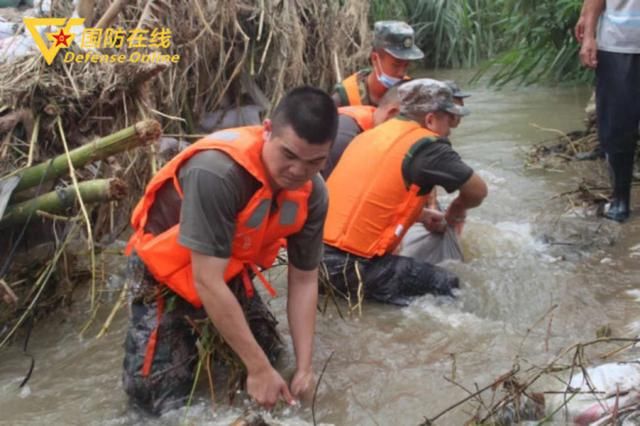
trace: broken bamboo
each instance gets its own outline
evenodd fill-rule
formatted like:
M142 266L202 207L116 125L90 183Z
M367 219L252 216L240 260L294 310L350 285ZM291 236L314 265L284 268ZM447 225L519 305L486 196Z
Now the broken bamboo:
M76 193L73 185L66 188L50 192L30 200L15 205L9 206L6 210L4 215L0 221L0 230L23 223L37 211L43 211L47 213L62 213L68 208L74 206L76 202ZM87 181L79 183L78 188L82 198L85 203L89 203L104 202L123 198L126 194L126 184L118 178L111 178L109 179L99 179Z
M110 156L130 149L134 147L153 143L160 137L161 131L160 124L154 120L145 120L117 132L81 146L69 152L69 156L74 167L81 167L90 162L106 158ZM14 193L36 186L41 182L47 181L68 173L69 168L66 154L61 154L53 159L25 169L17 174L22 178L14 190Z

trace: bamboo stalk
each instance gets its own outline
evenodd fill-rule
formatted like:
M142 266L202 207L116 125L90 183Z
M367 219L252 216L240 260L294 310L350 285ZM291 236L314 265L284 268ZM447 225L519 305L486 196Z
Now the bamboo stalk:
M48 213L61 213L68 208L73 206L76 201L76 193L73 185L60 190L53 191L30 200L15 205L9 206L6 210L4 215L0 221L0 230L17 224L24 223L29 216L39 210ZM87 203L104 202L123 198L126 193L126 184L122 181L116 178L109 179L100 179L82 182L78 184L78 189L84 202Z
M69 156L74 167L81 167L87 163L106 158L117 153L125 151L135 147L152 143L158 140L161 133L160 124L154 120L143 120L134 125L79 147L69 152ZM69 167L66 153L62 154L53 159L25 169L20 173L21 179L14 191L15 193L36 186L41 181L49 181L69 172ZM44 180L41 178L45 174Z

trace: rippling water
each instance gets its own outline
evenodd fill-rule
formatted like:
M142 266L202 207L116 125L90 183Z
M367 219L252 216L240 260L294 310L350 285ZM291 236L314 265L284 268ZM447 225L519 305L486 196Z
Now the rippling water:
M518 90L473 88L467 103L473 112L453 134L453 144L467 162L487 181L491 192L484 205L470 213L462 244L468 261L446 265L460 275L463 285L456 301L423 297L406 309L366 304L362 317L342 321L333 308L318 320L314 367L319 374L329 354L334 354L323 379L316 406L318 422L340 425L415 425L467 395L443 377L455 375L455 380L470 389L487 384L510 369L516 354L532 362L547 362L561 349L577 341L594 339L596 328L608 323L617 336L640 332L640 230L638 212L624 228L595 218L564 214L562 203L550 200L556 193L575 187L578 177L574 171L558 172L524 171L523 151L531 144L554 136L531 125L568 131L582 128L583 109L590 94L587 88L532 88ZM107 337L79 339L78 332L87 317L80 300L63 319L58 314L34 331L29 349L38 362L26 389L17 388L30 363L17 345L0 354L0 424L177 424L186 419L189 424L228 424L242 413L242 405L211 412L205 389L197 395L193 407L150 420L129 411L120 383L123 338L126 325L125 312L119 313ZM311 409L305 407L275 411L269 418L274 424L301 425L311 424ZM460 408L443 417L438 424L461 424L470 416ZM281 321L282 332L288 336L283 297L269 302ZM123 260L111 258L114 276L113 287L117 290ZM533 327L556 304L552 320Z

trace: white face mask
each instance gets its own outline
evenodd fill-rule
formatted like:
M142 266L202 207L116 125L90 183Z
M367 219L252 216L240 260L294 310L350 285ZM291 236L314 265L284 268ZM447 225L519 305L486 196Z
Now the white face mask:
M377 61L380 68L380 72L378 72L374 64L374 69L375 75L378 81L387 89L391 87L402 80L399 78L393 77L386 74L382 71L382 67L380 63L378 58Z

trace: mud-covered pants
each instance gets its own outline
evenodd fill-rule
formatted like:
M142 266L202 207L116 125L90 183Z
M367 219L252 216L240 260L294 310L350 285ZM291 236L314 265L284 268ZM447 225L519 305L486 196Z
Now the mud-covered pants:
M186 403L193 384L195 367L198 359L196 344L197 337L190 321L207 318L206 312L202 308L197 309L184 300L156 282L136 255L131 255L129 262L127 276L130 292L130 320L124 345L125 351L124 359L123 386L133 405L153 414L158 415L168 410L180 407ZM281 348L281 340L276 330L277 321L256 291L251 299L246 297L241 279L234 279L229 285L242 306L249 325L256 339L272 363L276 360ZM143 374L143 368L148 351L150 341L159 319L160 323L156 336L156 342L148 375Z
M325 244L323 263L321 270L324 285L330 285L334 292L354 302L358 300L359 289L364 299L374 300L379 302L405 306L409 304L412 298L428 294L453 296L452 289L459 287L459 279L455 274L443 268L411 258L389 254L368 259L348 253Z

